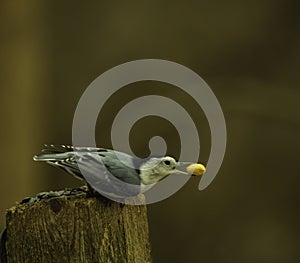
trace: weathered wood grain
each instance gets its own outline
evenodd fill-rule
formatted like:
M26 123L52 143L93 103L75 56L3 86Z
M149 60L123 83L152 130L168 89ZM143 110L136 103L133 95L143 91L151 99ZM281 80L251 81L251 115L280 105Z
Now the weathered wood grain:
M148 227L146 206L125 205L102 198L88 197L85 195L75 195L55 197L43 199L31 205L27 204L19 204L7 211L7 238L6 242L7 262L83 262L99 262L112 263L116 262L125 263L142 263L151 262L148 232ZM142 195L137 198L144 198Z

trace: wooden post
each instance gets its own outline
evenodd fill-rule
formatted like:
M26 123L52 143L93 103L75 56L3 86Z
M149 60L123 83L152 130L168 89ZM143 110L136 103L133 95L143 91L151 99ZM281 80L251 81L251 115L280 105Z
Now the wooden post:
M94 262L142 263L151 262L146 206L125 205L111 201L101 197L89 197L86 193L74 194L69 191L67 196L66 192L61 191L57 192L44 193L44 197L37 201L35 198L27 199L16 206L9 209L6 214L7 226L6 251L8 263L13 262L85 262L89 263ZM145 198L141 194L138 198Z

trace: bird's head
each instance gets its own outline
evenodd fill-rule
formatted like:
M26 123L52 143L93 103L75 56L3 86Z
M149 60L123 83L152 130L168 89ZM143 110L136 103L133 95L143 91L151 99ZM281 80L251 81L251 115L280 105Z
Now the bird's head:
M169 156L164 156L166 157L156 158L151 158L149 159L141 165L140 170L140 176L142 181L144 185L152 184L156 183L169 175L175 173L187 174L189 173L176 169L181 166L186 166L192 163L185 163L177 162L174 158Z
M146 185L156 183L164 178L169 175L175 172L176 170L177 165L177 161L173 158L169 156L164 156L166 157L156 158L151 158L141 165L140 170L140 174L142 182Z

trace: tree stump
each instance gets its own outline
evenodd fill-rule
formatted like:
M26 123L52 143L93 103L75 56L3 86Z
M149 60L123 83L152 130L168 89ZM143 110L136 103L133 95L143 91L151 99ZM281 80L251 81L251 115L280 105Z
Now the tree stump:
M102 197L89 196L86 192L80 192L74 193L67 191L41 193L45 195L38 200L31 198L24 199L21 203L9 209L6 214L7 228L6 246L7 262L39 262L81 262L142 263L151 262L146 205L126 205L109 200ZM141 194L138 198L145 198Z

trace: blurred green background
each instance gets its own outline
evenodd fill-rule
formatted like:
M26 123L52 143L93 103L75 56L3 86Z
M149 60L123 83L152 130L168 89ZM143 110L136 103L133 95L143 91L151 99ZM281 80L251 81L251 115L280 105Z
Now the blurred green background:
M0 131L1 148L0 227L5 225L4 211L26 196L33 196L38 192L75 186L82 184L63 172L43 164L32 162L32 156L40 151L44 143L71 144L71 132L73 115L79 98L89 84L99 75L112 67L131 60L146 58L166 59L185 65L203 77L217 96L224 112L228 131L228 143L226 155L220 171L212 185L201 193L197 190L199 179L193 178L178 192L166 200L148 206L152 248L154 262L300 262L299 157L300 140L298 136L300 129L299 101L300 97L299 46L299 1L294 0L194 1L90 1L85 4L81 1L15 1L0 2L1 58L0 83L1 87L0 108L2 125ZM114 115L123 104L153 88L157 93L162 92L159 83L141 83L125 88L107 103L97 124L97 146L110 147L109 128ZM142 119L134 126L130 140L133 149L140 155L147 154L147 139L156 134L167 136L169 154L177 155L178 139L173 127L160 119ZM188 98L176 93L173 98L185 104L197 124L202 145L200 160L206 163L210 148L210 139L207 121L200 110L196 110Z

